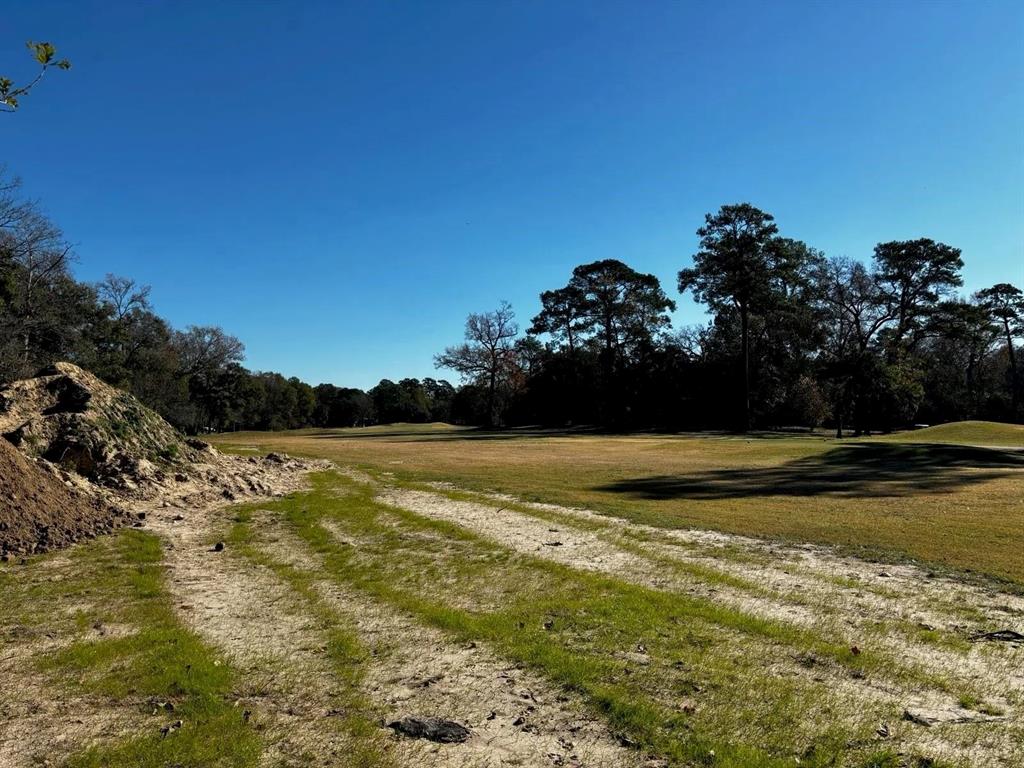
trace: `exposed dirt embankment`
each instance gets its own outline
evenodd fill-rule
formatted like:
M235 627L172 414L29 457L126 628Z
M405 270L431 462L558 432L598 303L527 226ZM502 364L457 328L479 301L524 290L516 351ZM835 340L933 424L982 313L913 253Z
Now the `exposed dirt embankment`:
M276 493L281 476L307 471L313 464L274 454L261 458L223 455L202 441L185 438L163 419L131 395L105 383L92 374L69 363L56 363L31 378L14 382L0 390L0 433L3 450L0 472L0 554L27 554L65 546L75 541L109 531L138 517L125 510L139 511L147 501L158 500L165 506L190 507ZM24 456L9 448L14 445Z
M108 505L98 498L66 486L53 473L36 462L23 456L9 443L0 439L0 557L32 553L69 545L81 539L112 530L131 518L125 510Z

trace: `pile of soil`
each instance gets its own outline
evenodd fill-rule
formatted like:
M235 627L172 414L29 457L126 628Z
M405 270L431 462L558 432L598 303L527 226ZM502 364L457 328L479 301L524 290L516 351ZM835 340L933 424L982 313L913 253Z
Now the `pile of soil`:
M161 474L199 460L201 449L189 444L180 434L157 414L144 406L134 396L106 384L92 374L70 363L59 362L43 370L35 377L14 382L0 390L0 434L26 454L44 459L93 483L128 490L137 485L162 479Z
M323 464L273 454L260 458L223 455L202 441L187 438L130 394L109 385L92 374L72 364L59 361L34 377L14 382L0 389L0 444L5 458L0 465L1 545L10 553L38 552L68 544L83 537L112 530L130 518L124 507L136 513L154 506L194 510L246 497L275 495L294 487L296 477Z
M48 468L22 455L6 440L0 439L0 558L7 559L12 556L32 554L69 545L79 540L114 530L130 520L130 513L95 496L68 487Z

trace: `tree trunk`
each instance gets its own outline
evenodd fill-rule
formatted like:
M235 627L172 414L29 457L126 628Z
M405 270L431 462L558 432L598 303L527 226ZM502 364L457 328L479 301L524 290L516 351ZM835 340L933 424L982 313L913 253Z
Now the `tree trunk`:
M1008 319L1004 319L1004 327L1007 343L1008 356L1010 365L1011 415L1016 419L1019 397L1018 393L1019 385L1016 358L1012 335Z
M749 359L749 313L747 307L742 307L740 312L741 316L741 334L743 374L743 417L741 426L744 433L750 430L750 382Z
M601 362L603 379L602 386L601 420L604 426L609 427L617 425L620 406L617 390L615 372L616 355L614 341L614 330L613 321L610 316L605 315L604 324L604 351L601 357Z
M496 424L495 409L496 370L492 368L489 375L488 400L488 426L493 428Z

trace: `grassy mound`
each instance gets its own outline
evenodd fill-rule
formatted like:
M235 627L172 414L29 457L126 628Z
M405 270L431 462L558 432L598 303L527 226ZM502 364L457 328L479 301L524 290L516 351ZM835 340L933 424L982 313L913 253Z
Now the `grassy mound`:
M1004 447L1024 447L1024 425L983 421L962 421L943 424L912 431L902 432L887 436L883 439L901 442L916 442L1003 446Z

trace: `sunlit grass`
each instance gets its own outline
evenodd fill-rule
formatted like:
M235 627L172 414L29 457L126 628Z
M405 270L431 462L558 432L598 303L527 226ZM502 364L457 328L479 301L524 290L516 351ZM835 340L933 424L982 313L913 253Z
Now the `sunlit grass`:
M372 491L330 473L314 477L314 490L263 507L280 515L321 560L324 567L306 571L271 561L273 556L253 547L252 556L270 565L306 592L314 579L328 578L357 589L463 641L484 642L512 660L538 670L566 690L580 694L619 733L642 748L681 765L759 766L806 765L858 765L869 755L854 744L866 742L881 711L860 710L822 684L782 672L796 653L843 676L859 677L900 672L874 653L859 653L799 628L753 616L706 600L649 589L511 552L450 523L428 519L375 502ZM233 534L232 546L247 545L254 531L243 515ZM680 703L693 696L700 704L692 711L680 710ZM338 484L346 485L347 493L337 494Z
M603 514L665 528L694 527L786 540L834 545L864 557L915 560L935 569L948 568L1015 582L1019 591L1024 585L1024 455L1004 447L1021 444L1020 426L967 423L866 440L837 441L819 436L630 435L626 436L570 435L517 431L490 433L431 425L397 425L351 430L308 430L292 433L239 433L213 438L221 446L242 445L329 458L344 464L393 473L398 480L451 482L470 491L510 493L522 499L586 507ZM959 453L948 445L960 441L969 445L985 443L1002 447L965 449ZM929 448L925 441L946 445L942 450Z
M5 607L0 613L4 626L17 617L30 620L32 626L52 634L73 633L76 639L36 658L37 665L58 690L62 685L82 694L100 696L110 704L147 712L152 720L145 732L126 736L123 740L91 746L76 754L65 763L69 768L96 767L162 768L169 765L238 767L255 765L261 751L260 739L230 700L238 677L223 658L177 620L165 585L160 541L153 535L131 530L74 548L62 579L48 579L36 561L19 570L7 570L0 575ZM90 625L122 627L122 633L107 637L87 634ZM89 608L68 611L84 602Z

